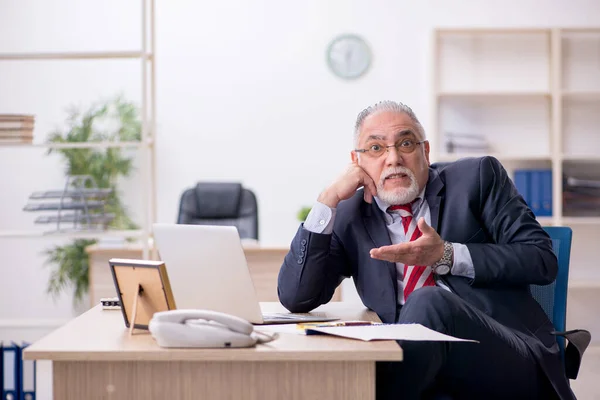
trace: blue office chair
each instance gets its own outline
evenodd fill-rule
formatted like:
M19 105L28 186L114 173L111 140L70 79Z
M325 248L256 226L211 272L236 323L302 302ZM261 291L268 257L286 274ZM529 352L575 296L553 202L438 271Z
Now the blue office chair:
M577 330L565 331L566 327L567 298L570 255L572 236L572 229L568 227L544 227L545 231L550 235L558 263L558 273L555 281L548 285L530 285L530 291L535 300L539 303L553 324L563 360L564 360L566 376L570 379L576 379L583 354L592 339L589 332L585 330ZM438 392L432 397L436 400L452 400L451 396L442 392ZM565 351L565 337L570 342Z
M531 294L544 310L555 327L555 333L565 365L565 371L568 378L576 379L583 354L592 339L589 331L580 329L565 331L566 327L567 299L570 256L572 237L572 229L568 227L544 227L545 231L550 235L558 262L558 273L555 281L551 284L542 286L536 285L530 285ZM565 337L569 344L565 347Z

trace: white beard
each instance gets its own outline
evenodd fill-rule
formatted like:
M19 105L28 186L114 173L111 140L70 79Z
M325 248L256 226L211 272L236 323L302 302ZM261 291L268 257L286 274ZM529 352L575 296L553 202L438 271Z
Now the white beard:
M377 185L377 196L386 203L392 205L396 205L407 204L416 199L419 194L419 190L416 178L412 171L404 167L394 167L386 169L382 172L380 180ZM390 175L399 173L406 174L410 180L410 185L406 188L397 188L389 191L384 189L385 178Z

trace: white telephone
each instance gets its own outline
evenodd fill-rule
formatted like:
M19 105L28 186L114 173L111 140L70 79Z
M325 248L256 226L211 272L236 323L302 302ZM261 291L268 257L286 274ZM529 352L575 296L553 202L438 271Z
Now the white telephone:
M148 329L160 347L207 348L225 348L250 347L258 343L265 343L276 339L277 335L269 335L259 332L255 332L252 324L242 318L218 312L205 310L169 310L155 313L149 323Z

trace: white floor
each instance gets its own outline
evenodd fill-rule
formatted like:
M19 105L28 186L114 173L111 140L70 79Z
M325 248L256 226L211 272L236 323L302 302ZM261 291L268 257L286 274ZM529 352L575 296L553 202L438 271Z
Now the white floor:
M572 388L576 395L578 400L600 400L600 346L594 346L587 349L582 362L582 367L577 379L571 382Z

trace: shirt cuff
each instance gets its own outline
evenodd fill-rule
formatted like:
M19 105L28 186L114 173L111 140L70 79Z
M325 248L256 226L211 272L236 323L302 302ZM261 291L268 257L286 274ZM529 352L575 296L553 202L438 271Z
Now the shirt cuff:
M475 272L473 262L469 251L467 246L463 244L457 243L452 243L453 247L454 255L454 261L451 270L451 275L461 276L473 279L475 278Z
M326 234L330 234L333 232L333 228L336 211L336 209L319 202L316 202L309 213L303 225L303 228L313 233Z

